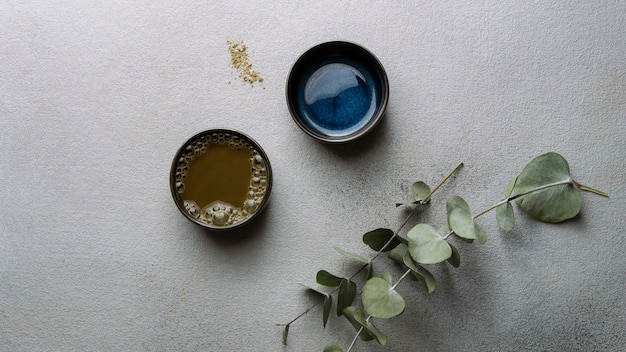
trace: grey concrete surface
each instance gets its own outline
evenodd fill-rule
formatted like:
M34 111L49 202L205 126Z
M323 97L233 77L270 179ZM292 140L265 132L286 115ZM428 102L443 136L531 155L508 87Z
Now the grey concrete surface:
M355 332L345 321L334 319L323 330L319 307L291 326L289 344L282 347L280 327L314 302L299 284L313 285L316 271L323 269L347 276L356 268L333 250L333 245L363 255L372 255L359 239L363 233L378 227L397 228L407 213L393 204L408 197L411 183L422 180L434 186L458 161L466 164L434 197L431 205L412 221L445 226L445 199L458 193L477 211L498 201L508 180L535 156L553 150L568 158L575 179L610 193L610 199L584 193L581 216L559 225L538 223L516 209L517 227L510 234L499 231L492 214L480 219L490 238L485 245L456 243L463 260L460 268L433 266L439 286L431 295L411 281L397 288L407 301L406 311L396 319L375 322L390 338L386 348L359 342L355 351L620 351L626 344L624 176L626 172L626 1L481 1L441 2L319 1L315 2L183 1L2 1L0 15L0 295L0 351L321 351L326 342L337 341L346 348ZM268 153L275 175L271 202L258 221L233 234L212 235L181 217L171 198L168 183L170 161L180 144L195 133L214 127L229 127L249 133ZM308 48L329 40L350 40L366 47L379 57L389 76L391 94L385 120L365 139L343 146L322 145L304 134L290 119L284 96L285 81L291 65ZM253 86L240 81L229 60L226 41L245 41L251 62L265 80ZM395 267L380 259L374 269L400 275Z

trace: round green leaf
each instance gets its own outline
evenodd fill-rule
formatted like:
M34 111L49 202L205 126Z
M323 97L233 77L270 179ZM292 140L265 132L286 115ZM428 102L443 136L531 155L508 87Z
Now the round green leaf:
M501 205L496 208L496 218L497 222L501 229L507 232L512 230L514 227L514 213L512 205L508 202Z
M426 264L432 264L441 262L451 257L452 251L449 245L437 231L435 228L427 224L418 224L409 231L407 235L409 241L408 250L411 256L417 263Z
M412 184L412 192L414 197L416 201L424 201L431 191L429 186L425 183L421 181L419 181Z
M390 318L399 315L404 311L405 305L404 299L391 287L385 279L377 277L373 277L365 283L361 296L364 309L372 316L378 318Z
M550 152L537 157L527 164L518 177L513 190L513 196L527 192L532 192L516 199L521 208L532 217L545 222L556 223L572 218L580 212L582 200L578 190L573 183L567 161L558 153Z
M375 251L382 251L384 252L389 251L396 247L401 241L397 238L392 230L384 228L379 228L368 232L363 235L363 242Z

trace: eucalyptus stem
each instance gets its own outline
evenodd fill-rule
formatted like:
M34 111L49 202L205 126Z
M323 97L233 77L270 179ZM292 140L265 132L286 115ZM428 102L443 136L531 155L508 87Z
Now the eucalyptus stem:
M460 163L456 165L454 169L449 172L448 175L443 178L431 191L424 199L421 204L423 204L427 203L430 199L431 195L441 187L454 173L464 165L461 161Z
M361 326L354 337L346 351L346 352L350 352L355 345L361 333L363 332L364 328L365 327ZM368 319L366 320L369 320L369 316Z
M552 183L543 185L533 189L531 189L513 196L510 196L503 200L487 208L472 216L473 220L496 208L501 205L505 204L520 197L548 188L562 185L567 184L571 184L574 182L571 178L566 180Z
M511 195L493 205L486 208L471 217L473 220L491 211L500 206L523 196L536 192L549 188L563 185L568 184L572 184L582 191L586 191L600 195L606 197L610 197L607 193L588 186L583 185L575 181L571 177L566 180L543 185L511 196ZM442 238L446 239L455 232L451 230Z
M409 269L402 275L390 289L391 290L395 290L396 287L409 275L412 271L413 270Z
M573 184L580 189L580 190L589 192L605 197L609 197L608 193L602 191L579 183L573 180L572 179Z

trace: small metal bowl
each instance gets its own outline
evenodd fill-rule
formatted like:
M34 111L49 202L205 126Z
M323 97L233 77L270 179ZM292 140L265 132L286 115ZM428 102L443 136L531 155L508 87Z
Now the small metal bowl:
M197 134L189 139L179 148L172 162L170 174L170 188L175 204L184 216L191 221L206 228L217 231L229 230L241 227L256 218L267 205L272 187L272 171L268 157L258 143L244 133L228 129L212 129Z
M382 65L372 53L357 44L340 41L333 41L320 44L306 51L294 64L288 77L286 88L286 96L288 108L293 119L302 130L317 140L328 143L344 143L358 139L373 129L383 117L389 97L389 87L387 75Z

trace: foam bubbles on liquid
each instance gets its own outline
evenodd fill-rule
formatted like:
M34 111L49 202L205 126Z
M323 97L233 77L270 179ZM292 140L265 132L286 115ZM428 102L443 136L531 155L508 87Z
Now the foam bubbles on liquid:
M267 193L268 175L266 161L252 145L241 137L224 132L219 132L201 136L184 147L181 157L178 159L175 174L175 188L178 195L182 196L185 190L185 179L188 173L189 164L195 159L205 154L210 145L228 145L229 148L237 150L246 148L250 153L249 163L252 171L246 199L240 204L232 204L219 200L212 202L201 209L194 200L183 200L183 205L186 213L192 218L202 223L216 227L224 227L234 225L247 219L257 212Z

